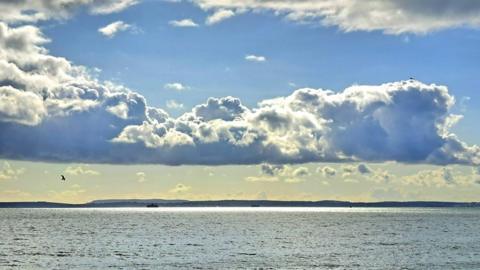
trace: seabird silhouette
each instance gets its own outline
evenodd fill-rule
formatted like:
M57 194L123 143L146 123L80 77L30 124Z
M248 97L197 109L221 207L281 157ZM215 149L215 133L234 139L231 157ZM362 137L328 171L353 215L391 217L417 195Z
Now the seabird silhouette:
M67 180L66 179L64 175L61 175L61 180L63 181Z

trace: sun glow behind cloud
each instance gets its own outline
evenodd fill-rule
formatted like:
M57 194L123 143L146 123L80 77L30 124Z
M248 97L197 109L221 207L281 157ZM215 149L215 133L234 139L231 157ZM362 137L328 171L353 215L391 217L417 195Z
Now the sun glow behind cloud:
M42 46L46 41L39 29L33 26L11 27L0 23L2 72L0 92L0 125L2 129L0 148L2 157L32 160L126 163L197 164L253 164L262 162L281 163L298 163L318 161L391 161L442 164L456 163L479 164L479 150L477 146L468 146L448 130L460 118L449 111L455 101L446 87L412 80L375 85L353 86L337 93L322 89L298 89L288 96L261 101L257 108L248 108L236 97L211 98L175 119L159 108L149 107L143 95L109 82L101 82L92 77L85 67L73 65L66 59L49 55ZM164 88L182 91L189 88L179 83L169 83ZM49 134L55 134L59 137L53 144ZM66 155L64 149L71 149Z

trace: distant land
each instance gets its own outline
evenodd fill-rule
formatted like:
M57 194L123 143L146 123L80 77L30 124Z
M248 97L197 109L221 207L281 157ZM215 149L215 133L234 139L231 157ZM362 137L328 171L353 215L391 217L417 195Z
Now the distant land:
M316 201L285 201L263 200L222 200L200 201L176 200L150 199L111 199L107 200L96 200L82 204L74 204L50 202L39 201L35 202L0 202L0 208L98 208L121 207L145 207L150 204L158 205L158 207L480 207L480 202L454 202L432 201L394 201L372 202L355 202L330 200Z

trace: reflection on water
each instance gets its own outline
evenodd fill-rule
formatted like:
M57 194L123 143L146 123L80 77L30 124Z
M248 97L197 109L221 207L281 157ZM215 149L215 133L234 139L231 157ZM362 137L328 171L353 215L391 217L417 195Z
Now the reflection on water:
M100 209L0 209L0 269L25 269L37 268L56 269L120 269L217 268L301 268L342 269L480 269L480 235L478 231L479 210L463 208L435 209L399 208L258 208L122 208Z

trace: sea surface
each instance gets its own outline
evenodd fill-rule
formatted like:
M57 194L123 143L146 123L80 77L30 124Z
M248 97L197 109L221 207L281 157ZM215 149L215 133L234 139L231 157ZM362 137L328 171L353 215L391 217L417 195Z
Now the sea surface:
M260 208L140 208L78 209L0 209L0 269L210 269L441 269L480 269L480 209L464 208Z

